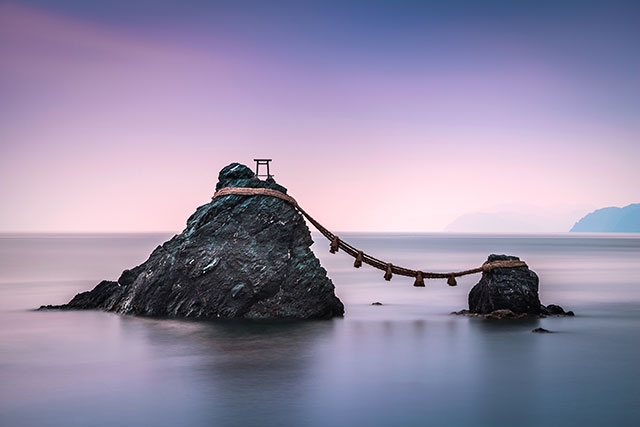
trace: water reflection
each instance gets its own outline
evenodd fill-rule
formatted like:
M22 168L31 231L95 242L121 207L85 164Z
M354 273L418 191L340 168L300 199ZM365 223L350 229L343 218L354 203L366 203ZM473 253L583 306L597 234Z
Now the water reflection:
M3 329L0 344L0 372L4 381L0 386L2 425L42 426L48 425L85 425L152 425L302 425L305 397L314 349L333 329L332 322L262 324L240 323L203 323L132 318L97 312L23 312L14 330ZM37 406L37 411L25 412L26 406Z
M537 409L535 403L545 391L541 380L538 349L540 341L531 331L540 325L539 319L521 319L506 322L498 320L470 319L469 323L470 329L467 359L470 374L465 403L473 418L483 420L483 424L500 424L502 420L509 420L522 426L538 426L536 419Z
M405 425L446 424L455 419L458 412L454 397L457 393L460 368L458 361L463 354L460 347L461 338L467 335L466 319L432 318L403 321L380 320L346 321L335 331L334 342L329 351L316 354L314 376L311 383L321 385L312 389L313 402L323 402L322 406L309 404L307 425L319 426L326 425L322 412L333 413L332 425L346 426L353 425Z
M303 425L305 415L304 398L315 347L333 330L333 321L319 321L310 323L292 322L264 323L240 322L195 323L187 322L155 322L146 335L149 344L158 352L174 359L184 357L190 358L184 365L182 375L187 378L191 386L196 385L199 392L200 417L210 423L227 426L266 425Z

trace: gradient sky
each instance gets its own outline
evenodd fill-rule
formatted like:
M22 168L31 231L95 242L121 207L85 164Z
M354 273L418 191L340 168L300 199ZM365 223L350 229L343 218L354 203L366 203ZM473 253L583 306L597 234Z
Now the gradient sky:
M272 172L307 211L335 231L441 231L457 218L470 213L499 213L538 221L521 231L567 231L583 214L603 206L621 206L640 201L640 2L600 1L309 1L37 1L0 1L0 231L180 231L196 207L210 200L220 168L234 161L253 166L254 157L273 157Z

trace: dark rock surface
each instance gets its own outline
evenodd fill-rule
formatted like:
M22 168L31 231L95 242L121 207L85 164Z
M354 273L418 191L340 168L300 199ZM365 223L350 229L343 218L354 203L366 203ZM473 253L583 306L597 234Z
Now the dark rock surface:
M334 286L310 248L313 242L303 218L295 208L285 201L269 196L242 196L231 195L217 198L202 206L188 219L186 230L156 248L143 264L123 272L117 282L103 281L92 290L78 294L66 305L41 307L45 309L100 309L125 314L166 317L191 318L304 319L340 317L344 312L343 303L335 296ZM286 193L286 189L271 179L264 181L255 178L253 171L246 166L234 163L221 170L216 190L231 187L271 188Z
M517 268L496 268L488 272L483 272L480 281L471 290L468 297L469 309L470 313L487 314L497 310L506 309L518 314L541 315L541 306L538 294L538 286L539 280L537 274L526 267ZM493 254L488 256L488 262L507 260L519 260L516 256L498 255Z
M531 317L541 317L553 315L561 315L574 316L573 311L565 312L563 308L553 304L545 306L540 303L538 291L539 281L537 274L525 266L515 268L496 268L488 272L483 272L480 280L471 290L468 297L469 309L456 312L457 314L496 319ZM488 258L488 262L507 260L520 260L514 256L492 254Z
M540 327L539 327L532 330L533 333L552 333L552 332L544 328Z

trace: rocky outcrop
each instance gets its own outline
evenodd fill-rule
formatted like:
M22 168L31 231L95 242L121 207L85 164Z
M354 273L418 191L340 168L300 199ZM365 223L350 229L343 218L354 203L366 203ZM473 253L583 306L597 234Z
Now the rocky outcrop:
M541 306L538 294L539 279L536 273L526 267L518 267L514 268L496 268L487 272L483 272L481 279L471 290L468 297L469 309L471 313L487 314L497 310L507 309L519 314L537 315L541 313ZM511 260L519 260L519 257L493 254L488 256L488 262Z
M103 281L92 290L76 295L67 305L41 308L75 309L98 309L134 315L186 318L310 319L342 316L344 311L343 303L335 296L334 286L310 248L313 242L302 215L290 204L278 198L261 195L251 196L227 195L200 206L188 220L186 230L156 248L143 264L123 272L117 282ZM271 178L265 181L257 179L248 167L235 163L221 170L216 190L233 187L269 188L286 194L286 190Z
M483 272L480 280L470 291L468 297L469 309L456 312L459 314L496 319L532 317L539 317L553 315L566 315L573 316L573 312L565 312L563 308L557 305L544 306L540 302L538 291L539 281L537 274L527 266L511 268L497 268ZM513 260L518 261L519 257L493 254L488 257L488 262Z

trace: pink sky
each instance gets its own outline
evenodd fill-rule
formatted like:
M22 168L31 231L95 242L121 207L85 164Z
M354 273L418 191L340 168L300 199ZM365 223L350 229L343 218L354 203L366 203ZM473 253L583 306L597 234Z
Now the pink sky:
M513 212L540 216L541 231L565 231L583 215L596 208L640 203L640 62L637 47L607 49L619 34L602 31L592 53L578 45L571 50L581 26L563 28L549 44L538 42L536 31L511 39L509 29L478 24L476 32L454 22L433 30L439 41L393 33L388 44L369 43L361 47L316 40L296 27L286 28L273 39L228 26L210 32L187 25L154 25L150 28L32 4L0 3L0 201L0 232L47 231L180 231L191 212L211 198L220 168L234 161L252 166L254 157L273 157L272 172L308 212L335 231L441 231L459 216L474 212ZM347 42L370 36L366 25L343 37Z

